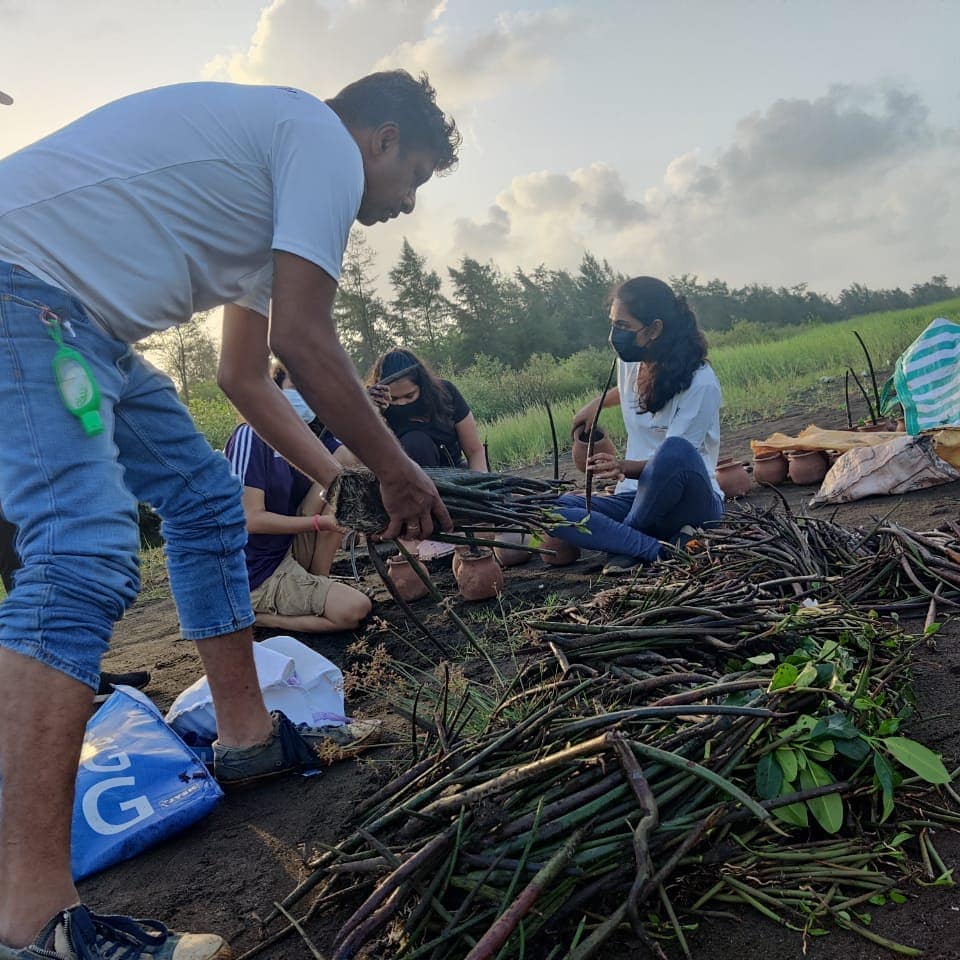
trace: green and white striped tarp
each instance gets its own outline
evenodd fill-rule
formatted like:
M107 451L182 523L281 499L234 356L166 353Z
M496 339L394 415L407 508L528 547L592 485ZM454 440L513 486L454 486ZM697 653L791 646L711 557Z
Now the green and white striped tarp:
M898 400L903 408L907 432L914 435L924 430L943 426L960 424L960 324L941 318L936 318L901 355L897 361L893 378Z

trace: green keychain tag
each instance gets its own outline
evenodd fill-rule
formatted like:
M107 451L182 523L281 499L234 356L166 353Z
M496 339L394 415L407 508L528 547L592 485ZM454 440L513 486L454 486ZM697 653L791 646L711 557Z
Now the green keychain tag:
M65 408L79 419L85 434L92 437L104 432L104 425L99 411L101 400L99 387L87 362L79 352L63 344L59 320L53 313L47 313L44 318L51 336L58 347L52 359L54 377Z

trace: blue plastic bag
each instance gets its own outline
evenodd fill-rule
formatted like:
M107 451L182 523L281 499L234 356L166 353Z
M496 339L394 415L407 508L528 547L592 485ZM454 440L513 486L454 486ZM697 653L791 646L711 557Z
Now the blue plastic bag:
M134 688L119 686L91 719L86 728L77 779L72 828L71 866L75 881L129 858L208 815L224 794L202 763L165 722L150 700Z

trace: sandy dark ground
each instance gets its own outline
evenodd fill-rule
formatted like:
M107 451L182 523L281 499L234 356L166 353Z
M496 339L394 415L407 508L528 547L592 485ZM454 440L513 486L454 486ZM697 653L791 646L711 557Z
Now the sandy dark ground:
M312 779L291 778L228 797L207 819L184 834L80 884L82 897L97 910L158 917L178 929L214 930L229 938L238 954L256 944L257 919L306 875L305 859L322 843L334 843L343 835L355 803L379 784L388 755L380 750L365 761L341 764ZM154 675L148 693L162 709L202 673L194 647L178 640L176 615L161 573L151 573L143 597L118 627L105 667L116 671L148 665ZM956 692L960 673L960 631L956 622L948 622L936 639L936 647L922 652L915 666L921 713L911 733L944 754L949 768L960 764L960 706ZM875 909L873 930L922 949L927 958L960 958L960 894L954 888L927 888L900 907ZM710 922L689 937L694 956L714 960L773 960L803 956L800 937L753 914L737 922ZM960 483L908 495L899 501L879 497L840 507L835 516L852 527L896 507L895 520L918 531L933 528L940 518L960 516ZM505 600L508 605L532 604L549 594L581 595L597 587L601 556L587 554L570 568L548 568L538 559L508 572ZM723 454L749 460L749 438L761 438L776 430L793 433L813 422L825 427L845 426L836 408L810 408L775 421L729 430L723 438ZM837 931L809 943L808 955L819 960L863 960L891 955L856 936ZM343 914L331 913L316 919L309 932L321 949L328 948ZM313 647L342 665L351 635L310 639ZM948 867L960 867L960 834L940 834L937 845ZM302 942L293 938L259 955L269 960L310 956ZM780 488L794 508L801 511L815 488L797 488L788 484ZM603 951L610 960L640 957L639 947L623 941ZM381 585L377 591L378 613L399 624ZM773 495L757 488L750 499L759 505ZM438 579L442 589L451 587L449 570ZM376 580L368 576L365 583L376 589Z

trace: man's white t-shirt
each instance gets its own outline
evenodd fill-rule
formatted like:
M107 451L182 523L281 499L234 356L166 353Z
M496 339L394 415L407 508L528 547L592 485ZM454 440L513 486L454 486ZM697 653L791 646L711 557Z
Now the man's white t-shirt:
M620 404L627 433L626 460L648 461L666 438L677 436L688 440L701 456L716 493L723 496L715 475L720 442L719 413L721 402L721 392L719 382L711 366L705 363L694 373L690 386L676 395L657 413L638 413L636 399L636 380L639 364L618 362L618 386L621 400ZM636 490L639 481L627 478L617 484L616 493Z
M0 259L15 263L80 300L97 322L116 338L130 342L189 319L196 312L233 302L267 315L272 287L272 250L290 251L312 262L338 281L344 249L364 193L364 170L358 146L336 114L319 99L296 89L217 83L190 83L157 88L110 103L0 162Z

